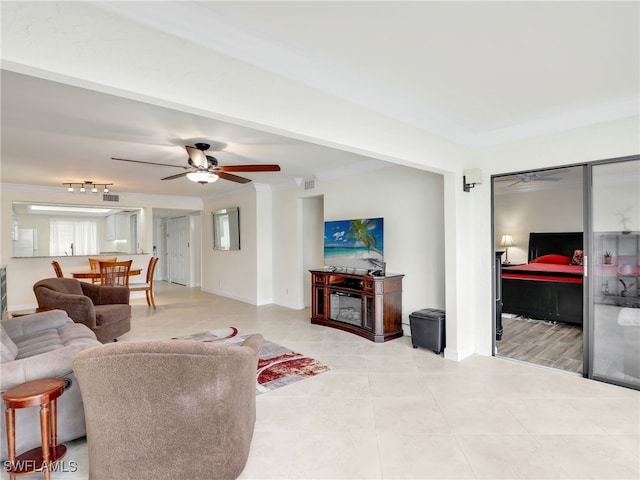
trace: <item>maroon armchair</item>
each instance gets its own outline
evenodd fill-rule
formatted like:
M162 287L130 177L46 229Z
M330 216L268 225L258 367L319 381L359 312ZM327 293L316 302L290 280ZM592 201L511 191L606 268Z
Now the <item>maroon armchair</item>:
M48 278L37 282L33 288L39 307L52 307L65 311L74 322L84 324L92 330L100 342L104 343L117 338L130 330L131 308L129 303L130 293L129 289L125 287L115 287L96 285L70 278Z

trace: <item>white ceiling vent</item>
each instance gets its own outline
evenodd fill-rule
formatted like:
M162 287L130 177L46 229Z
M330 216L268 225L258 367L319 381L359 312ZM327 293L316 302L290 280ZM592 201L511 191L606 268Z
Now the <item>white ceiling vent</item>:
M119 202L119 195L113 194L103 194L103 201L114 202Z
M314 189L316 185L315 182L316 182L315 178L310 178L312 179L305 179L304 182L304 190L310 190Z

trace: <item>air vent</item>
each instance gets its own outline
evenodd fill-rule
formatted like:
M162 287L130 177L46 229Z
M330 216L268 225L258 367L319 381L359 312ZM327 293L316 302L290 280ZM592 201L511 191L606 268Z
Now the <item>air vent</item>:
M310 190L315 188L315 179L308 179L304 181L304 190Z
M103 201L114 202L119 202L119 195L113 194L103 194Z

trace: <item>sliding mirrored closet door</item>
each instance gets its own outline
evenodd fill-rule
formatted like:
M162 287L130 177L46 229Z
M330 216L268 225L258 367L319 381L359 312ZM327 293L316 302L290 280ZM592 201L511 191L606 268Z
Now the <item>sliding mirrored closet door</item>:
M591 254L588 267L590 292L588 303L590 322L589 377L635 388L640 388L640 162L637 158L591 165L590 224Z

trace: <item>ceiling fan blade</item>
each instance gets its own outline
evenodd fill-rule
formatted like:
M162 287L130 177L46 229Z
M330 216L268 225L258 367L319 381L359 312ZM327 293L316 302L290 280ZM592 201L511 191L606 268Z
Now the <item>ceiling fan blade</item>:
M569 171L568 167L563 169L556 169L548 171L540 172L535 174L536 177L540 178L544 177L557 175Z
M206 155L203 151L199 149L194 147L186 146L187 153L193 164L197 167L201 167L205 168L209 165L206 157Z
M214 173L220 177L220 178L238 183L248 183L252 181L250 179L235 175L223 172L224 171L217 171Z
M111 157L112 160L129 162L136 163L147 164L151 165L162 166L178 168L188 169L190 167L178 165L171 165L153 162L134 160L117 158Z
M508 185L507 186L507 187L511 187L516 185L520 183L524 183L520 180L516 180L516 181Z
M533 178L532 181L558 181L562 180L561 178L549 177L541 177L539 178Z
M191 172L184 172L178 174L163 178L160 180L170 180L179 178L185 176Z
M280 171L280 166L275 164L260 164L256 165L234 165L220 166L216 167L216 171L227 172L261 172Z

